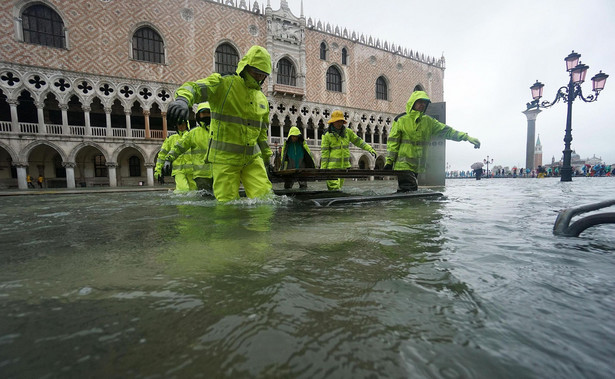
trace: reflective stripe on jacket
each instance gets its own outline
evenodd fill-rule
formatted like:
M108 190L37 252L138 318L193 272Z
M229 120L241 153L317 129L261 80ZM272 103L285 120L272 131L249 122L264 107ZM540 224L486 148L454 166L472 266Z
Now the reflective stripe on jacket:
M330 169L349 168L351 167L349 145L351 143L360 148L370 152L376 152L373 148L354 133L351 129L345 128L343 131L343 135L339 135L330 131L324 135L321 144L321 169Z
M450 140L459 141L463 141L468 139L468 133L460 132L442 123L423 113L412 109L416 101L420 99L431 101L424 91L414 91L410 97L406 105L406 113L399 117L394 121L389 135L387 141L387 149L386 164L392 164L395 170L410 170L416 172L423 172L425 168L427 148L432 137L437 136Z

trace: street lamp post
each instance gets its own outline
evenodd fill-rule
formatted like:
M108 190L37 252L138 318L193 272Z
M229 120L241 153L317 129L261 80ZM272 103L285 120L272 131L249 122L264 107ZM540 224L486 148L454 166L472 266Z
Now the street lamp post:
M548 108L552 106L560 100L567 103L567 117L564 143L565 141L565 147L563 151L563 164L560 171L561 177L561 181L572 181L571 153L572 151L570 147L572 139L571 133L572 127L572 104L577 97L586 102L592 102L597 100L599 94L604 88L606 80L609 75L605 74L601 71L592 78L593 88L595 95L591 94L585 98L583 95L581 85L584 81L589 66L582 64L579 60L581 55L573 51L565 59L566 67L570 77L568 85L560 87L553 102L544 101L540 103L544 84L537 81L530 87L532 95L533 101L527 104L527 110L534 108Z
M486 175L488 179L489 177L489 166L490 162L492 164L494 160L493 159L489 160L489 156L487 156L487 158L483 160L483 163L485 163L487 168L486 169Z

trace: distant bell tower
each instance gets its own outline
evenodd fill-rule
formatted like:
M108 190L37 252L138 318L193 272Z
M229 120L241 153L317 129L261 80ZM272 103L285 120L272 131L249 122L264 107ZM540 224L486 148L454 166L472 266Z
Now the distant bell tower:
M535 167L533 168L537 168L540 165L542 165L542 146L540 141L539 134L538 136L534 151L534 161Z

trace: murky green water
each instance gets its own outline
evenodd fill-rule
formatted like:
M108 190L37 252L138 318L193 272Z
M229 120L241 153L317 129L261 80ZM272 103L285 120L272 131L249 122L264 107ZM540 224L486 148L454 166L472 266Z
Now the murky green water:
M318 208L282 198L266 202L241 201L224 207L196 196L167 193L133 193L0 197L0 377L78 377L185 378L189 377L388 378L605 378L612 377L615 348L615 225L590 228L577 239L552 236L552 228L559 208L615 198L615 178L577 178L570 184L551 179L448 180L443 200L404 200ZM347 182L345 190L354 193L390 193L396 182Z

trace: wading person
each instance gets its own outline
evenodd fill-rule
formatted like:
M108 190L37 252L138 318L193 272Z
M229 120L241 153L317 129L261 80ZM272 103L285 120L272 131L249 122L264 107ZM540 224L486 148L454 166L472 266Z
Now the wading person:
M165 158L168 161L173 162L180 157L186 157L192 161L192 176L198 190L204 190L213 194L213 186L212 169L211 164L205 162L209 143L209 129L211 117L209 103L205 102L197 105L196 117L197 127L192 129L184 134L174 145Z
M173 176L175 180L175 192L184 192L192 190L196 190L196 185L192 177L192 161L190 155L185 155L177 159L171 164L166 158L169 153L177 142L188 130L187 122L183 122L177 125L177 133L170 136L163 142L160 152L159 152L155 169L155 174L159 177L162 175L169 175L169 170L171 176ZM168 125L174 126L173 122Z
M298 127L292 126L288 133L288 136L284 143L281 154L282 158L282 169L315 168L314 158L301 132ZM296 180L291 179L285 179L284 189L291 189L295 181ZM307 188L307 181L299 181L299 187L304 189Z
M424 91L415 91L411 95L406 105L406 113L396 117L387 140L387 155L384 170L403 171L398 175L398 192L416 191L418 187L417 173L424 172L426 147L433 136L439 136L449 140L458 141L469 141L476 148L481 147L478 139L470 137L467 133L458 131L424 114L431 100Z
M321 144L321 169L342 169L351 167L349 145L351 143L360 148L369 152L376 159L376 151L368 144L355 134L352 130L345 127L346 121L344 118L343 111L336 110L332 112L327 133L323 136ZM344 183L344 178L339 178L332 180L327 180L327 186L328 190L340 190Z
M222 202L238 199L240 181L243 185L248 198L257 198L266 196L272 192L272 185L268 178L267 171L272 153L267 142L269 115L269 104L260 87L271 71L271 58L266 49L260 46L252 46L238 64L236 74L223 76L216 72L208 77L194 82L186 82L175 92L175 100L169 106L167 117L176 121L188 119L189 107L196 103L208 101L211 109L210 142L206 158L208 163L212 163L213 181L213 191L217 200Z

